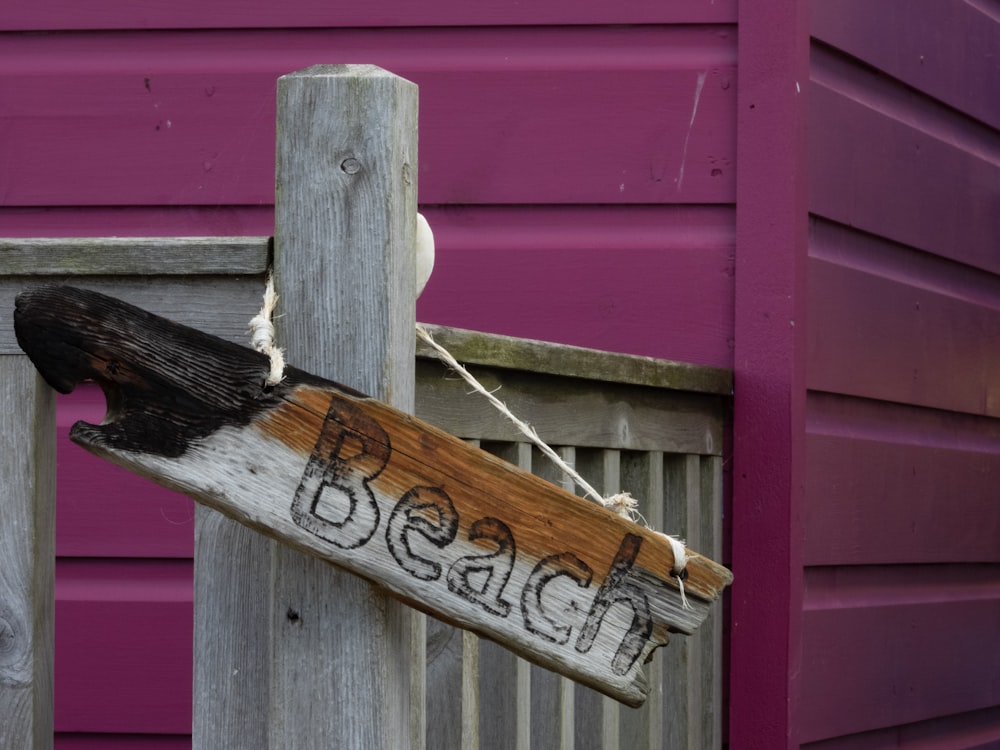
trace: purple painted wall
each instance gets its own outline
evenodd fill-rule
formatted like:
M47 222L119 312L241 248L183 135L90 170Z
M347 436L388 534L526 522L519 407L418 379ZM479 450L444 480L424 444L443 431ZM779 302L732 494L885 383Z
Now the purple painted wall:
M877 747L1000 748L1000 507L995 490L1000 473L1000 41L1000 13L977 2L906 3L842 0L813 3L808 161L810 212L805 488L799 740L814 750L852 750Z
M1000 16L981 1L791 0L606 3L592 0L377 2L228 0L210 3L106 0L86 8L68 0L7 0L0 22L0 236L267 235L273 230L274 79L316 62L374 62L421 85L420 201L438 236L438 265L417 310L421 320L733 368L736 376L730 511L727 520L735 578L729 614L729 741L733 749L999 748L1000 739L1000 508L992 491L1000 466L1000 135ZM64 440L70 422L102 409L100 394L86 389L60 402L56 710L57 748L183 748L189 745L192 504L91 458Z

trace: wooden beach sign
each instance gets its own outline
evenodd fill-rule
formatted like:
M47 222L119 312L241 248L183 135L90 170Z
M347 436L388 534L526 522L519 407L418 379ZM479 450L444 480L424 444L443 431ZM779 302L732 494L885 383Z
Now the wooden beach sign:
M649 690L641 666L672 632L692 634L733 576L726 568L689 550L683 583L689 605L684 607L668 539L500 460L432 426L348 388L289 367L278 385L266 385L269 362L263 354L175 323L104 295L70 287L42 287L18 295L15 312L16 339L44 378L56 391L67 393L84 380L96 381L106 393L108 412L103 424L75 423L70 439L97 455L187 495L271 537L368 579L410 605L503 645L527 659L590 686L630 706L642 705Z

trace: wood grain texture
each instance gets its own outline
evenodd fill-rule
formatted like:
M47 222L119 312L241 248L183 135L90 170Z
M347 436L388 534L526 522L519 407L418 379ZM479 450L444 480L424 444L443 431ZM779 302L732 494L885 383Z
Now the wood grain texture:
M239 3L229 0L214 3L207 8L189 0L175 3L144 3L141 8L119 0L104 3L92 13L82 13L75 3L58 0L40 6L23 0L13 0L1 26L5 30L177 28L276 28L309 27L531 25L546 24L694 24L731 23L736 20L735 0L700 0L678 4L646 0L631 3L625 7L610 7L599 0L541 0L527 8L493 0L472 5L458 0L450 0L419 8L402 0L384 0L364 6L342 1L295 0L278 8L263 0Z
M602 382L650 386L658 389L683 391L687 394L699 393L732 395L732 374L729 370L650 358L568 346L555 346L552 342L522 339L473 331L428 325L424 328L458 360L464 363L530 371L539 374L554 374ZM437 359L432 348L421 340L417 345L417 356L428 359Z
M9 35L0 54L0 92L6 105L26 115L11 120L0 148L0 157L7 166L0 177L5 202L15 206L126 205L206 206L270 204L274 198L274 80L282 74L320 61L364 60L393 71L421 86L421 201L428 204L553 203L577 202L590 204L731 203L734 197L735 31L730 27L683 25L453 29L209 31L183 36L184 56L175 55L177 37L170 33L96 33L60 35Z
M319 66L282 77L278 86L279 133L276 170L275 273L277 290L284 300L277 333L289 357L318 373L363 390L405 411L412 410L414 381L415 270L412 251L416 228L418 91L412 83L373 66ZM413 741L409 698L411 623L408 609L358 579L280 547L274 551L272 687L269 717L272 747L410 747ZM291 609L300 613L297 621L287 616Z
M272 607L270 571L274 543L242 525L209 508L197 506L195 518L193 602L194 606L192 718L192 743L195 748L227 748L237 736L246 747L268 748L269 738L266 717L270 644L259 639L268 632Z
M135 238L102 237L98 238L54 238L0 239L0 267L7 276L67 276L78 275L101 276L256 275L263 275L267 268L269 249L269 238L214 237Z
M40 750L52 747L53 715L53 664L55 524L55 445L54 432L55 406L53 396L24 357L0 356L0 433L5 439L0 455L0 511L3 521L0 525L0 718L0 746Z
M239 276L137 277L64 276L45 277L43 282L33 281L30 276L0 277L0 309L9 312L0 317L0 355L20 353L14 335L10 311L14 309L14 299L21 291L39 286L69 281L76 286L114 294L118 297L175 320L212 333L230 341L243 343L247 341L248 322L259 309L263 283L262 277Z
M644 450L655 449L710 454L721 453L723 438L721 421L723 401L716 397L701 398L695 394L684 395L653 389L631 387L608 383L597 389L580 379L542 375L532 376L506 369L469 366L474 375L490 390L499 388L498 395L514 413L526 416L544 440L566 445ZM449 431L459 435L478 435L482 440L515 441L524 437L511 422L479 396L469 394L469 388L439 362L420 361L418 365L421 383L418 413L434 423L449 425Z

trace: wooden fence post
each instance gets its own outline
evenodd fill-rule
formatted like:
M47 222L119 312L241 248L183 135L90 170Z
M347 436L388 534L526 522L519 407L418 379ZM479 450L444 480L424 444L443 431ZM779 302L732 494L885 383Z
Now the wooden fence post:
M373 66L315 66L279 79L274 272L278 294L277 338L291 364L365 392L406 412L413 409L414 373L415 277L413 250L416 226L417 86ZM195 748L405 748L410 746L410 611L358 578L261 537L211 511L199 510L196 546L194 738Z
M53 639L55 535L55 409L53 392L44 384L27 357L16 355L0 355L0 432L6 444L0 454L0 747L42 750L53 746Z
M275 248L275 280L279 296L278 340L294 365L362 391L403 410L412 412L414 391L415 307L414 241L416 228L417 86L374 66L315 66L278 80L278 131ZM410 611L360 579L287 548L278 547L274 563L271 724L272 747L318 748L403 748L409 746Z

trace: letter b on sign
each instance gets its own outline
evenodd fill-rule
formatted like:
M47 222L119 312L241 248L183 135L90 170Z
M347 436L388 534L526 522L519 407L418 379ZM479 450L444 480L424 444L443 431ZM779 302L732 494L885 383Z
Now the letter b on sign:
M295 524L343 549L353 549L367 544L379 525L380 512L374 496L368 485L385 467L391 453L388 435L378 423L349 403L335 398L330 407L319 436L307 463L292 503L291 512Z

